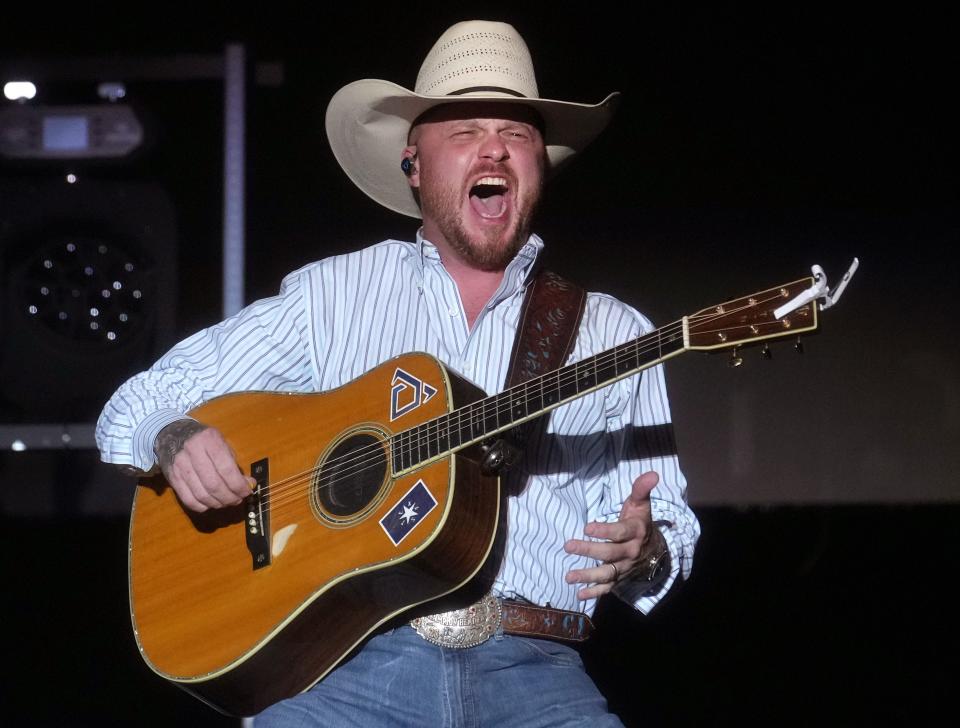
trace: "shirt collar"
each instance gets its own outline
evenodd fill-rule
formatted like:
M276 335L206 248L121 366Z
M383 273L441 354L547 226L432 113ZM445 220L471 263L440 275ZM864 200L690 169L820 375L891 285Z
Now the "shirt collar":
M531 234L528 239L508 265L505 270L503 282L494 297L496 301L502 300L516 292L524 287L544 246L542 239L535 234ZM417 232L415 247L416 251L415 264L418 268L421 276L427 275L432 266L437 268L442 266L438 250L435 245L425 238L421 227Z

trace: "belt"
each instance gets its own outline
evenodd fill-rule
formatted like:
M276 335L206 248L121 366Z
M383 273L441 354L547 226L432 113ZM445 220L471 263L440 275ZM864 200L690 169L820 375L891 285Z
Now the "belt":
M587 615L581 612L563 610L509 600L503 600L487 595L474 604L462 609L417 618L409 622L420 636L433 643L444 647L465 648L478 645L486 641L501 628L503 633L571 642L582 642L588 638L593 629L593 623Z

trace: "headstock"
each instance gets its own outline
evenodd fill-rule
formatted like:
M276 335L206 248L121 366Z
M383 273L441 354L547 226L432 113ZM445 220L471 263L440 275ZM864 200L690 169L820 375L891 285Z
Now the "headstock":
M817 300L810 300L778 319L774 312L785 304L808 291L814 284L814 278L806 277L790 283L775 287L704 309L683 319L688 337L687 348L693 350L714 350L735 347L770 339L796 335L814 330L818 327Z

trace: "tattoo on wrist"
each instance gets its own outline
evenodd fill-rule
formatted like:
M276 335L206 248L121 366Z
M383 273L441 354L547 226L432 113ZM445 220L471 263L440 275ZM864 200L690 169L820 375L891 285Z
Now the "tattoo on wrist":
M166 472L168 467L173 463L175 457L182 449L186 441L192 436L206 429L206 425L191 419L182 419L169 424L160 431L155 440L154 451L161 469Z

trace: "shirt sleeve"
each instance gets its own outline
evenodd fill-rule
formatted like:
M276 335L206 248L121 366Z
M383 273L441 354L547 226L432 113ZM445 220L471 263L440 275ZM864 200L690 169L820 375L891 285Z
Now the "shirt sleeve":
M657 365L618 383L612 388L608 400L607 422L607 478L602 508L596 519L603 522L613 522L618 519L624 502L631 492L633 481L644 472L655 471L659 476L659 483L651 492L652 519L664 535L670 554L670 565L668 577L651 592L646 592L646 586L629 579L621 580L614 591L619 597L643 613L649 613L668 591L678 578L688 578L692 568L694 551L700 534L699 522L688 504L686 480L681 470L677 453L662 365ZM634 337L653 327L637 313L641 325Z
M219 324L200 331L178 344L147 370L126 381L107 402L97 422L95 435L103 462L131 465L144 471L152 470L155 460L153 447L156 436L162 428L211 398L231 392L258 390L283 391L313 391L313 371L308 353L309 332L305 307L304 274L296 271L285 279L277 296L260 300Z

